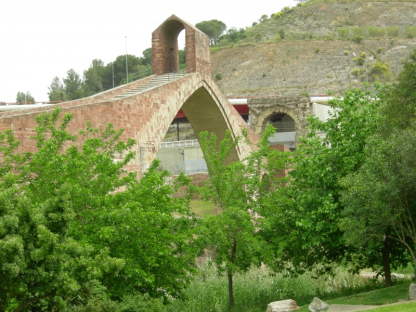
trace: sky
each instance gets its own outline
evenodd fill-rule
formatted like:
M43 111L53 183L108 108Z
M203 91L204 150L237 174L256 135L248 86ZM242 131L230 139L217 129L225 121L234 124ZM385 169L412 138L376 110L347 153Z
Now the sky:
M143 50L151 47L151 33L173 14L193 25L199 22L216 19L225 23L229 27L244 28L256 21L264 14L269 16L280 11L285 6L293 6L298 3L293 0L259 0L253 1L217 0L201 1L183 0L177 1L155 0L119 0L115 1L99 0L0 0L0 102L15 102L17 92L30 92L36 101L48 101L48 89L54 77L64 78L69 69L73 69L82 77L83 71L89 68L93 59L100 59L106 64L115 60L117 56L127 53L141 57Z

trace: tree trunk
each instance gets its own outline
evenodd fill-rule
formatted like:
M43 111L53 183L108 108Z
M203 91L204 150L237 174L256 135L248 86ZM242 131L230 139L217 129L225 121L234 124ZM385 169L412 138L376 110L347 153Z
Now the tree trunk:
M229 305L230 309L233 308L234 303L233 292L233 274L234 272L230 270L230 271L227 272L228 282L229 301ZM231 252L230 256L230 260L233 264L235 263L236 247L236 241L237 240L233 239L233 243Z
M392 286L391 274L390 267L390 253L392 246L392 241L390 237L386 237L384 240L384 246L382 250L382 257L383 267L385 275L385 283L386 287L388 287Z
M233 274L228 273L227 275L228 277L228 287L229 301L229 305L230 309L233 308L234 303L233 292Z

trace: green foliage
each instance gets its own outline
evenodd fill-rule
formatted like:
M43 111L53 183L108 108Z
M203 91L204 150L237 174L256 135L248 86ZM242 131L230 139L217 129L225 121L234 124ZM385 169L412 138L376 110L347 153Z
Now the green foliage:
M365 151L366 160L358 172L347 176L342 182L346 190L343 194L342 200L346 208L344 212L344 221L341 225L345 232L345 236L348 242L357 245L362 245L375 240L384 240L386 236L398 241L407 247L416 266L416 257L414 253L414 245L416 241L416 233L412 225L416 220L415 210L416 204L413 194L415 187L416 172L413 165L415 161L416 125L412 125L405 131L393 131L388 139L383 139L380 135L376 135L371 138Z
M87 96L98 93L104 90L103 87L102 81L102 77L105 71L105 67L103 62L100 60L96 59L92 61L92 64L88 70L84 71L83 86L83 96Z
M65 99L65 89L63 85L58 77L54 77L51 84L48 88L49 90L48 94L49 98L49 101L64 101Z
M265 14L263 14L258 21L259 21L259 23L265 22L268 18L269 17Z
M416 25L412 26L406 26L405 29L405 33L407 38L416 38Z
M380 61L376 61L378 62L374 63L370 70L370 73L375 80L380 79L378 80L383 79L384 75L389 72L389 68L387 63L384 63Z
M386 104L381 108L383 115L388 116L383 125L383 132L388 133L393 129L406 129L411 124L412 120L416 114L416 108L414 104L416 101L416 50L415 48L403 65L403 70L399 75L397 79L398 82L384 87L379 95Z
M17 152L18 143L10 130L0 135L2 160L0 167L0 281L0 310L20 309L24 311L36 309L53 310L62 309L66 303L87 305L92 282L104 291L105 298L121 300L128 294L147 293L153 297L179 297L189 281L194 270L194 256L199 249L194 248L193 230L196 221L189 212L188 199L172 197L176 187L187 185L188 180L182 176L172 185L164 183L167 172L158 171L158 164L154 163L142 179L138 182L134 173L128 173L122 168L135 157L131 150L134 140L119 141L123 131L116 131L110 124L101 132L87 124L86 129L80 132L81 142L67 130L72 117L69 113L58 123L61 111L57 109L53 113L38 115L35 139L37 150L32 154ZM123 192L116 192L121 188L126 188Z
M301 276L290 275L285 272L273 272L268 267L256 268L251 268L247 273L235 273L235 306L233 311L250 312L262 312L266 311L268 303L278 300L284 300L288 298L293 298L299 306L309 304L315 296L327 301L328 299L349 296L364 291L373 290L382 286L382 284L368 279L362 278L356 274L352 274L342 266L334 269L334 274L319 274L307 273ZM186 291L188 299L187 301L176 301L169 307L169 311L176 312L190 312L229 311L227 297L224 290L227 286L227 282L219 276L213 263L209 259L199 266L199 273Z
M75 70L71 69L67 71L67 77L63 79L64 87L67 101L68 100L73 100L81 98L84 96L82 88L82 81L78 73L75 72Z
M370 99L369 94L357 90L353 92L347 92L343 100L337 100L330 103L334 110L332 116L325 122L320 121L316 118L309 118L310 134L305 138L300 139L301 143L293 154L291 167L294 169L289 172L291 182L283 188L279 189L272 195L269 205L261 215L265 216L268 228L265 234L267 239L275 248L275 257L280 260L270 264L274 267L284 267L286 260L293 263L293 269L299 272L321 262L339 261L345 256L351 255L353 251L343 243L342 233L338 224L341 216L342 206L339 200L341 188L339 179L358 169L364 160L363 151L368 136L375 131L378 121L375 115L378 108L378 102ZM325 138L321 139L317 131L325 133Z
M218 144L215 134L210 135L206 132L201 132L200 136L201 148L204 154L210 178L201 190L202 199L211 201L223 211L217 216L212 216L205 219L204 226L200 236L206 246L212 248L214 252L214 262L220 274L224 273L228 276L229 298L229 307L234 306L233 287L233 276L238 272L246 272L253 265L260 265L262 259L267 257L267 247L261 238L261 219L253 218L262 204L263 195L267 197L267 191L275 182L274 174L284 162L284 155L277 151L270 148L268 142L268 138L275 129L271 127L266 130L262 139L257 146L257 150L252 152L247 159L228 164L230 155L242 138L232 138L231 133L227 132L224 139Z
M213 20L207 21L203 21L196 24L194 26L203 32L210 37L211 45L218 43L220 37L225 31L227 27L223 22L215 19Z
M284 39L285 37L285 33L284 29L279 29L278 33L281 39Z
M284 12L280 11L280 12L274 14L273 17L274 18L279 19L283 17L284 16Z
M364 160L359 170L350 173L341 180L344 190L342 194L342 202L345 207L341 226L345 233L345 237L348 242L356 246L371 245L381 241L385 243L389 240L400 244L407 249L416 265L416 257L414 251L416 240L416 233L412 224L416 221L414 212L416 203L412 195L415 187L414 183L416 174L413 165L416 145L414 110L416 71L416 49L406 62L403 70L399 76L399 82L389 86L385 86L377 96L381 104L380 109L375 115L380 121L376 132L369 137L363 154ZM377 67L377 71L384 72L388 70L381 62Z
M35 100L31 94L29 93L31 92L22 93L24 92L18 92L16 96L16 102L19 103L28 103L35 102Z
M361 27L353 27L352 26L351 31L353 35L353 36L357 37L358 36L363 37L364 35L364 29Z
M399 36L400 28L399 26L387 26L386 29L388 37L397 37Z
M345 27L340 27L342 28L337 28L337 31L340 38L348 38L350 34L350 29Z
M367 36L372 37L384 37L386 33L386 29L382 27L371 26L367 26L366 29Z
M364 69L360 68L354 68L351 73L355 76L358 77L359 77L364 74Z
M14 161L14 165L8 165L9 171L4 170L0 179L1 200L0 217L1 228L0 239L0 278L2 282L0 289L1 297L0 310L15 308L27 310L31 307L61 307L68 296L73 296L90 280L102 277L104 272L110 275L117 274L123 265L123 260L110 257L106 248L95 250L90 246L77 241L68 235L69 228L76 219L77 213L82 206L77 205L84 198L82 185L94 182L87 180L87 176L80 175L74 172L78 167L72 163L68 163L76 148L69 148L67 152L61 155L65 144L74 141L74 136L70 135L66 129L72 117L66 114L60 126L55 126L60 112L56 110L53 114L38 115L37 119L36 136L38 150L32 154L21 154L14 152L17 145L11 132L6 132L2 137L2 148L3 156ZM77 179L80 183L71 184ZM7 165L13 162L7 160Z
M221 73L217 73L215 76L215 77L217 80L221 80L222 78L222 74Z
M357 35L351 40L359 44L364 38L364 37L360 35Z
M357 57L359 58L354 58L353 61L357 63L357 64L361 66L364 65L365 61L365 57Z

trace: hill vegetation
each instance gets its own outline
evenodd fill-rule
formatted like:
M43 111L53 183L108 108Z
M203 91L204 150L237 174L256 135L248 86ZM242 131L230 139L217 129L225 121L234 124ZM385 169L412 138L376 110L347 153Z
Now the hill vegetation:
M364 81L390 82L395 80L402 67L404 60L416 45L415 1L329 1L317 0L299 4L293 8L285 7L279 12L269 12L245 29L236 30L231 28L212 49L212 75L217 81L221 89L229 96L270 95L282 96L287 95L326 94L327 89L341 95L349 88L361 86Z

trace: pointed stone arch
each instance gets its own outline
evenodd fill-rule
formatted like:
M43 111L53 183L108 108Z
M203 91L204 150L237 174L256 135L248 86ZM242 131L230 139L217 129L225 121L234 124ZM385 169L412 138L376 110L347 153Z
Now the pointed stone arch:
M152 65L154 74L159 75L167 73L174 72L179 70L178 53L178 36L181 31L185 29L185 44L187 73L198 72L204 75L211 75L210 48L210 40L208 36L192 25L174 15L172 15L152 33Z

